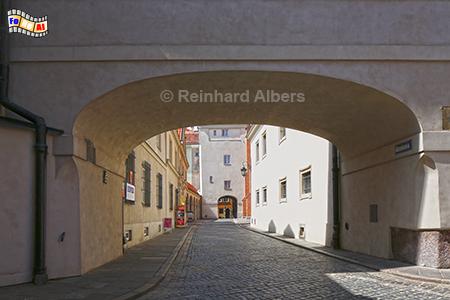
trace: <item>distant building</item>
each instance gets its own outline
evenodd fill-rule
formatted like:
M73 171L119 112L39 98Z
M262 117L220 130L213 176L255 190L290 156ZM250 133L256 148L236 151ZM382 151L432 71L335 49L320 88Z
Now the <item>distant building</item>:
M198 220L202 218L202 197L198 192L195 186L194 186L188 182L186 184L187 189L186 204L187 220L188 222L192 222Z
M251 197L252 201L251 214L251 226L267 231L285 235L294 238L299 238L325 245L330 245L332 236L332 225L333 221L332 206L331 146L327 140L300 131L265 125L252 125L246 137L251 141Z
M198 128L194 127L186 128L185 134L186 148L186 155L189 165L187 176L187 181L193 185L198 191L201 195L201 184L200 163L201 149L199 139L199 135Z
M203 198L203 211L202 213L204 218L236 218L242 216L242 200L244 193L244 178L241 174L240 170L245 159L245 146L244 141L246 125L212 125L199 127L199 136L201 151L200 159L202 186L201 191Z
M131 247L160 234L169 229L174 227L176 218L176 210L181 206L185 206L187 195L186 182L187 162L182 141L183 135L181 130L172 130L154 137L137 146L129 155L126 161L126 176L123 195L124 243L125 248Z

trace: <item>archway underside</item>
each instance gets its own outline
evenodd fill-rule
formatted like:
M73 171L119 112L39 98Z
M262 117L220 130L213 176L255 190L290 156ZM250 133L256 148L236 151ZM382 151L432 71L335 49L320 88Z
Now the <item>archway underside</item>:
M167 130L192 125L246 123L280 125L314 134L329 140L338 146L344 157L352 157L408 137L420 132L420 126L414 114L407 106L397 99L376 89L351 82L322 76L299 73L249 71L217 71L213 72L186 73L154 78L133 82L118 88L94 100L78 115L74 128L75 140L80 142L87 138L94 142L97 148L97 163L119 168L129 151L147 138ZM246 91L255 96L257 92L270 90L280 93L303 93L305 102L296 101L269 103L257 100L251 95L249 102L241 101L230 103L202 103L177 99L179 90L186 90L197 94L218 91L222 93L241 93ZM172 102L161 101L160 94L166 90L171 90L175 96Z

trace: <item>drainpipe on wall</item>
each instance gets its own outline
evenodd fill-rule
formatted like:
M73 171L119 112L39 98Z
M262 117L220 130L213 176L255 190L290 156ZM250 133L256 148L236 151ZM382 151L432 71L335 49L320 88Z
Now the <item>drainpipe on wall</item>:
M7 12L9 8L9 1L2 1L1 12L1 38L0 36L2 57L1 62L1 86L0 105L34 124L35 132L35 224L34 233L35 237L34 244L34 253L33 282L38 285L45 284L48 280L45 258L45 224L47 175L47 142L46 144L47 128L45 119L8 100L9 59L9 40Z
M340 247L340 205L339 184L340 172L339 153L336 146L332 144L332 176L333 198L333 224L332 247L338 250Z

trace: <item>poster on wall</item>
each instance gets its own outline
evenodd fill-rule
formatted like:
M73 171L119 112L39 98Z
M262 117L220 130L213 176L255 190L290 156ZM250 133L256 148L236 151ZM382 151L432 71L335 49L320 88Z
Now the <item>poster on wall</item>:
M164 218L163 221L163 226L165 230L173 228L172 227L172 218Z
M135 186L128 183L126 185L126 198L124 198L128 201L135 201Z

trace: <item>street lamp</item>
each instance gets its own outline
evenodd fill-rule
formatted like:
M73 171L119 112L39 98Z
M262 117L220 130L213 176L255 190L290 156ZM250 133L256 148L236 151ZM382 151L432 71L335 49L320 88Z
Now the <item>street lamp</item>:
M242 176L245 177L247 173L248 169L247 167L247 163L246 162L242 162L242 168L240 169L241 173Z

